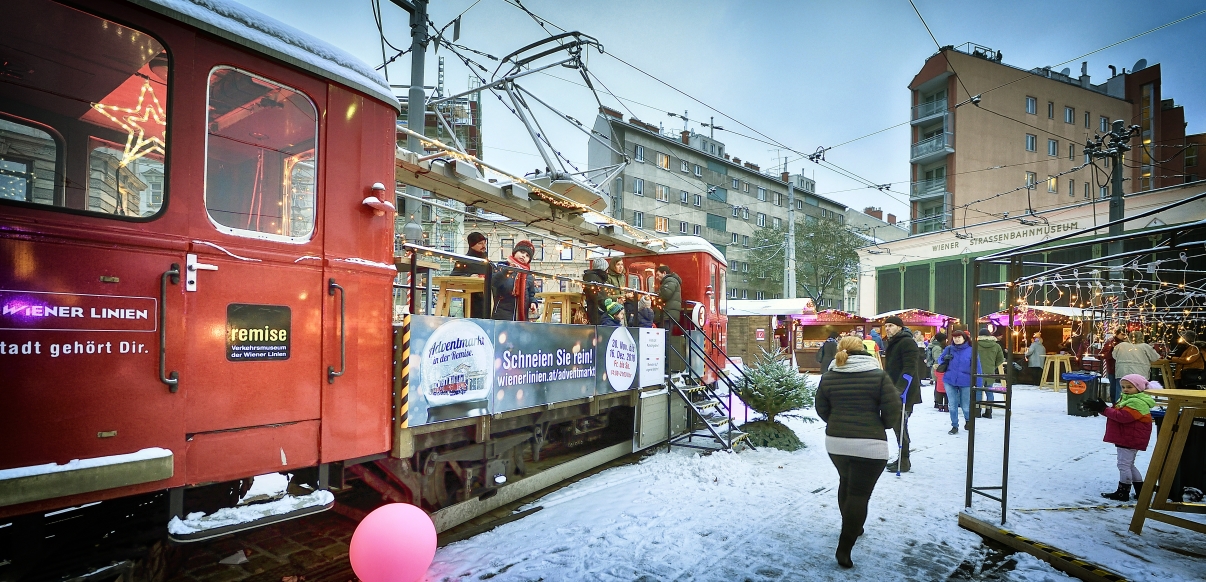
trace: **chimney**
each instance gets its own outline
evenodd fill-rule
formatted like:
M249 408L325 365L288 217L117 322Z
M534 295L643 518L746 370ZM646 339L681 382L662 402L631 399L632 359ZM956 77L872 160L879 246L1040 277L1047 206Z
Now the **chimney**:
M741 160L738 158L734 157L732 160L734 164L741 164Z
M863 212L868 215L873 217L879 220L883 220L883 214L881 209L876 207L866 207Z
M886 222L890 225L895 225L897 221L895 215L890 213L887 216L887 220Z
M680 132L681 138L682 143L686 145L690 145L690 132L685 130L684 130Z
M789 172L785 171L781 172L781 180L784 182L790 182L790 176Z
M619 111L603 106L599 107L599 112L616 119L622 120L622 115Z
M726 153L725 155L724 153L724 157L726 160L730 160L731 159L730 155Z

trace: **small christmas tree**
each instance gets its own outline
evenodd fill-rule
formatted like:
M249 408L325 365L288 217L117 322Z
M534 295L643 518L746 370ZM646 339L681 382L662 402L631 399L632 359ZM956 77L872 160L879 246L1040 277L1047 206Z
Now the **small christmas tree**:
M751 409L765 416L765 420L750 422L740 428L749 434L751 442L756 446L768 446L785 450L797 450L804 446L792 430L776 420L777 416L809 420L813 418L791 412L811 408L814 404L815 389L806 382L805 376L798 373L786 359L781 351L769 352L762 350L762 355L758 357L754 364L745 370L746 380L740 391L740 396Z

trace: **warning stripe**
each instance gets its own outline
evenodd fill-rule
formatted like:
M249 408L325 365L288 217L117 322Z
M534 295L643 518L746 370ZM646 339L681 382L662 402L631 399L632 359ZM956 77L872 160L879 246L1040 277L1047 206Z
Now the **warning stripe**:
M409 386L411 317L409 314L404 316L402 329L401 350L401 356L402 360L401 365L399 398L399 402L397 414L400 428L408 428L408 396Z
M1091 506L1076 506L1066 507L1044 508L1016 509L1012 510L1013 511L1025 513L1028 512L1051 511L1068 511L1091 510L1124 509L1132 509L1136 506L1133 504L1111 504Z
M1114 582L1125 582L1127 579L1096 564L1084 560L1076 556L1044 543L1029 539L1010 531L997 528L1002 534L1039 549L1059 559L1075 565L1107 580Z

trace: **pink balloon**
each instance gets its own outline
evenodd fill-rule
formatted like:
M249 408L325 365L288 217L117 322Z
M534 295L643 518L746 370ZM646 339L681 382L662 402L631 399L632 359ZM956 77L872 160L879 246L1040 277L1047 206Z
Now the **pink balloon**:
M350 542L349 559L355 573L363 582L416 582L425 574L435 555L437 542L435 527L428 515L420 508L410 504L394 503L377 508L365 517L357 527Z

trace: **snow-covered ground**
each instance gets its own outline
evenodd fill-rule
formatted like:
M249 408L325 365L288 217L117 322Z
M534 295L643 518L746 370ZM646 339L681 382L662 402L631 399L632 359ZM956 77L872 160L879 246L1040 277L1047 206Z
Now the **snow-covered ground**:
M978 536L957 526L957 513L963 511L967 434L947 435L950 415L933 410L929 388L925 404L918 406L911 422L913 471L900 477L884 473L874 493L865 532L853 551L854 570L842 570L833 559L841 520L836 505L837 475L824 450L822 422L787 421L808 447L794 453L766 450L701 455L681 449L655 454L636 464L614 468L556 491L530 505L544 508L522 519L439 550L426 580L533 580L714 581L765 580L945 580L965 561L980 564L986 552ZM1114 446L1101 442L1105 419L1066 416L1066 395L1022 386L1015 393L1011 451L1008 529L1074 553L1137 581L1206 580L1206 536L1149 520L1141 537L1127 532L1132 509L1050 511L1046 508L1104 505L1099 493L1116 487ZM977 424L977 486L999 483L1003 423L1000 415ZM1016 566L994 579L1021 581L1070 580L1040 560L1019 553L1012 558ZM998 504L981 498L974 500L973 515L992 523L999 522ZM1146 470L1151 448L1138 459L1141 470Z

